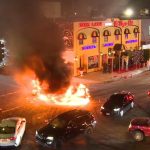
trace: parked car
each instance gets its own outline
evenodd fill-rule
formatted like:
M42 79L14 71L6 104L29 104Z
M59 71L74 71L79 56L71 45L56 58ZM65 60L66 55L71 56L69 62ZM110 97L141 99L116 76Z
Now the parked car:
M101 106L101 113L107 116L114 115L118 115L122 117L126 111L127 112L130 109L134 107L134 95L129 92L125 92L123 91L121 92L112 94L109 98L104 104L105 105Z
M138 118L132 119L129 125L128 129L130 133L133 137L135 141L139 142L144 140L146 136L150 136L150 118L146 117L142 117Z
M75 110L68 111L63 113L59 115L51 121L45 126L37 131L35 136L38 143L44 146L46 146L54 148L60 147L62 144L64 142L80 134L86 134L88 135L93 133L93 130L96 124L95 118L94 117L89 111L83 110L79 110L75 109Z
M17 117L13 117L11 118L7 118L2 120L0 124L0 147L6 147L13 146L18 147L21 143L22 138L24 134L26 126L26 119L24 118Z

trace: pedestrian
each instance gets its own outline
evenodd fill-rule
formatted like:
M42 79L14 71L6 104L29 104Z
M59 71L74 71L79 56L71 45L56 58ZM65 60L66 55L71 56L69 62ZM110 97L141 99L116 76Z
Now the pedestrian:
M147 62L147 67L150 72L150 58Z

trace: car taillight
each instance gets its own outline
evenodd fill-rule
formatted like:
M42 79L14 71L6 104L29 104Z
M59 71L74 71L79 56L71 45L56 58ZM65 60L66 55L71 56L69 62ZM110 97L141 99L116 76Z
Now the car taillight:
M10 140L16 140L16 137L11 137Z
M150 95L150 91L148 91L147 94Z

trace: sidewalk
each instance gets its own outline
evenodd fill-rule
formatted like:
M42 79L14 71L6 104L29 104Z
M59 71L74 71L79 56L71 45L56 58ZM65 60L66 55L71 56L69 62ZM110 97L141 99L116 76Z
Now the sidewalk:
M110 82L122 79L132 78L132 77L137 75L143 72L147 71L147 67L142 67L144 68L139 68L135 70L129 71L122 73L112 72L114 73L104 73L101 71L93 72L82 75L84 76L73 77L72 82L75 83L91 84L97 83L101 83Z

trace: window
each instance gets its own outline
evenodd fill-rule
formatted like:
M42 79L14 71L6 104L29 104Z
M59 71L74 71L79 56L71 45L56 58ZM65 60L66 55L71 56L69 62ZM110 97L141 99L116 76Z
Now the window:
M104 36L104 42L108 42L108 36Z
M125 34L125 39L128 39L128 34Z
M93 43L97 43L97 38L96 37L92 37L92 41Z
M115 35L115 40L119 40L119 35Z
M97 43L97 37L99 37L99 35L98 31L93 31L91 35L92 39L93 44L94 43Z
M84 42L83 41L88 38L86 36L84 33L79 33L78 35L79 45L83 45Z
M139 33L134 33L134 37L137 38L138 34Z

